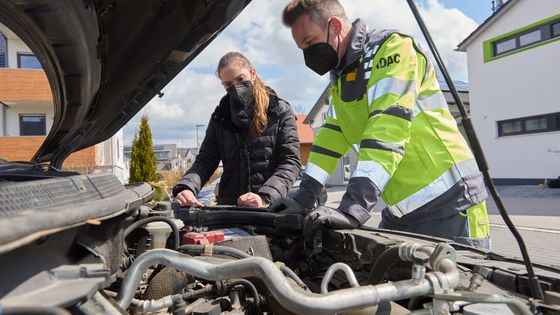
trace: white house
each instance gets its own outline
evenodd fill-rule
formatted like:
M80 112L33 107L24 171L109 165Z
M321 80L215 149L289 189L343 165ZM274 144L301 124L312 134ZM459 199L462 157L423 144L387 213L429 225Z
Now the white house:
M197 152L196 149L188 148L179 148L177 149L178 157L178 170L183 172L187 170L191 167L195 160Z
M458 50L467 53L470 93L471 116L487 158L491 173L497 184L533 184L542 183L544 179L560 177L560 0L510 0L501 6L483 23L458 46Z
M184 172L192 166L198 153L198 148L178 148L176 144L157 144L152 146L156 160L156 171L159 175L163 172ZM130 163L132 146L124 146L124 160L128 171L130 167ZM128 173L126 179L128 182Z

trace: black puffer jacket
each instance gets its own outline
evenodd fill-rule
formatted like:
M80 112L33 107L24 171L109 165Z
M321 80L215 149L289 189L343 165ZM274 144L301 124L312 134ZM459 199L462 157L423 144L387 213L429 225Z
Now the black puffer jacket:
M248 192L257 193L270 202L287 195L301 169L299 154L299 144L295 116L288 103L271 93L269 107L267 112L268 124L261 136L252 139L246 130L242 130L232 123L230 111L230 95L225 95L212 115L199 153L194 164L186 173L173 190L175 197L181 190L190 189L196 196L203 185L207 182L218 166L221 159L223 166L223 173L220 180L219 191L217 198L218 203L222 205L236 205L238 197Z

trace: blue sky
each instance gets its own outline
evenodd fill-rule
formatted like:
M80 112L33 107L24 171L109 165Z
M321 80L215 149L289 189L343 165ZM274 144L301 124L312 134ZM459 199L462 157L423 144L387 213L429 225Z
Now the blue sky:
M443 0L442 3L447 7L454 8L458 9L468 16L474 20L480 25L485 19L491 15L492 11L492 0Z
M327 76L320 77L304 66L303 55L293 42L290 31L280 23L280 13L287 0L253 0L237 19L163 90L166 95L162 98L155 98L135 117L124 127L125 143L130 143L137 128L141 114L148 114L155 143L176 143L182 146L192 147L196 145L196 124L208 124L210 115L220 99L225 93L214 73L217 61L228 51L239 51L249 58L265 82L274 89L299 112L306 113L312 106L328 82ZM492 0L417 0L420 10L454 80L468 81L466 54L454 51L457 45L491 14ZM422 44L422 36L405 0L340 0L351 19L360 17L371 27L377 29L396 29L414 36Z

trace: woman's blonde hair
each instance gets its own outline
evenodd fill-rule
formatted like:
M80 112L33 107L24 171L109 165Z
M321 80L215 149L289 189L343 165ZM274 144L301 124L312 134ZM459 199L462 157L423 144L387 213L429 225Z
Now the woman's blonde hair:
M269 94L266 86L260 77L257 74L253 85L254 109L254 115L250 125L250 132L252 136L260 136L268 124L267 112L269 104ZM226 66L233 62L237 62L239 66L247 69L251 71L253 67L249 60L245 56L238 52L229 52L220 59L216 72L219 77L219 72Z

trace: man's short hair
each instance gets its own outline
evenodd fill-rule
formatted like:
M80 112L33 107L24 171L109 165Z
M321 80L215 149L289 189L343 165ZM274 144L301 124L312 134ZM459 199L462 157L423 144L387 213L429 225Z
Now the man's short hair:
M326 28L329 17L336 16L346 21L348 20L345 10L338 0L291 0L285 8L283 12L282 19L284 25L291 28L297 19L304 15L309 15L314 22Z

